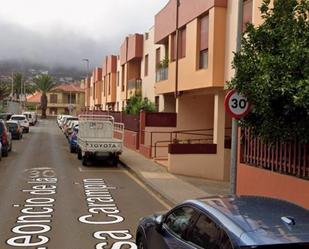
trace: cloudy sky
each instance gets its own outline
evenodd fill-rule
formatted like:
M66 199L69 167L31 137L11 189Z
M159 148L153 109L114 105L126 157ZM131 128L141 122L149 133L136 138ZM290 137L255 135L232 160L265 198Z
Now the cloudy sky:
M117 54L121 43L123 39L127 34L147 31L154 24L154 16L169 0L0 0L0 60L15 59L29 60L35 62L40 62L52 65L65 65L70 66L83 67L82 58L89 58L91 66L100 65L103 57L107 54Z

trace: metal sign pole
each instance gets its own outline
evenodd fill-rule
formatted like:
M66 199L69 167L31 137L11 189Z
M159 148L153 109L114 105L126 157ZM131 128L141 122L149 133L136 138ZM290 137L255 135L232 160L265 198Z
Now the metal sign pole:
M236 194L237 180L237 157L238 137L238 120L234 118L232 120L232 127L231 148L231 157L230 178L230 193L232 194ZM236 52L239 52L241 47L242 30L243 14L243 0L238 0L238 10L237 31L237 35Z

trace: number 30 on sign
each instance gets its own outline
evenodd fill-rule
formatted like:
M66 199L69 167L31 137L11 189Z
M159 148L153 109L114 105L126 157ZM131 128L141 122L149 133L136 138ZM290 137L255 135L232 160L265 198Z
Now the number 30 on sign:
M243 96L236 92L236 90L232 90L228 92L225 98L225 103L224 101L225 108L227 113L233 117L233 118L240 119L245 116L250 112L250 105L246 97Z

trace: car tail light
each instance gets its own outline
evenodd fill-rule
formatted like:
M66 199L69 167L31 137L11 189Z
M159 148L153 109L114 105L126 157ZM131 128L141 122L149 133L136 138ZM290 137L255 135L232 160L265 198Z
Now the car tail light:
M7 135L3 130L2 137L2 143L5 144L7 143Z

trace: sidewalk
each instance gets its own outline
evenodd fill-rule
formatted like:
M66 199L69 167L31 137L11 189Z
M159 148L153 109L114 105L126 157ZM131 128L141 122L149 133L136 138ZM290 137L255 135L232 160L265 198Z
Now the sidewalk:
M120 157L121 163L127 167L129 171L139 178L145 184L166 200L170 206L183 202L184 200L215 195L229 194L229 186L227 182L222 182L202 179L200 178L180 176L169 173L165 167L161 166L153 161L144 157L138 153L123 147L123 153Z

